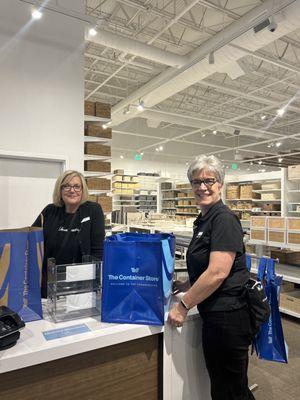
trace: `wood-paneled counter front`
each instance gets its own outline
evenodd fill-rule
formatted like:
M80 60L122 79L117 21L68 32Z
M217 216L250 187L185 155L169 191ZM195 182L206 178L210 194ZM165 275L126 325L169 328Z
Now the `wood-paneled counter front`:
M21 338L16 346L8 350L0 352L0 364L1 400L56 400L60 399L69 400L97 400L143 399L153 400L162 399L162 337L161 328L135 325L122 325L104 324L91 319L76 321L55 325L45 320L28 323L21 334ZM93 331L49 341L44 340L43 331L59 327L75 325L79 323L85 323L90 327L94 327Z

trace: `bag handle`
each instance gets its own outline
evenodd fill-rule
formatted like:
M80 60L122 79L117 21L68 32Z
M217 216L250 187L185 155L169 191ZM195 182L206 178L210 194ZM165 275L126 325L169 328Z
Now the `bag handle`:
M246 254L246 267L249 272L250 272L252 264L251 257L250 255Z
M269 259L267 259L267 275L266 279L268 283L270 282L274 282L276 277L275 270L275 260L271 258Z
M258 271L257 276L257 280L261 281L262 282L264 281L266 273L267 261L268 259L264 257L261 257L259 261Z

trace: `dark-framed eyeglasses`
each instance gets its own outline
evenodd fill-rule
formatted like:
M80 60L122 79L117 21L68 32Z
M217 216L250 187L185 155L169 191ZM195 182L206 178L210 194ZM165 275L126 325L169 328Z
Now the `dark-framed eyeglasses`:
M70 192L72 189L77 193L82 191L82 186L77 184L73 185L65 184L61 186L62 190L64 190L66 192Z
M191 185L194 189L195 188L201 187L202 184L204 184L206 188L211 188L218 180L215 178L207 178L205 179L195 179L191 181Z

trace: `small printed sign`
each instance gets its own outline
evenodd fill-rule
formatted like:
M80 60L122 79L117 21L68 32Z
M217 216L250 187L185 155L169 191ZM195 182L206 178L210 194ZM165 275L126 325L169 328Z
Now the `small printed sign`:
M47 341L57 339L64 337L80 334L85 333L91 331L89 327L85 324L79 324L77 325L73 325L68 327L60 328L42 332L44 337Z

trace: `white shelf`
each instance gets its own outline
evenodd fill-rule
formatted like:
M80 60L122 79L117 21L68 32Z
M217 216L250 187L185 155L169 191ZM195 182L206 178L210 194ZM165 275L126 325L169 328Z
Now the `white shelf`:
M281 192L281 189L260 189L262 190L255 189L257 190L252 190L252 192L257 193L262 193Z
M173 201L177 199L178 198L163 198L162 201Z
M89 154L84 154L84 160L99 160L106 161L111 160L111 157L109 156L92 155Z
M230 208L231 211L248 212L252 212L252 209L236 209Z
M197 208L197 206L195 205L176 205L176 208Z
M264 213L262 214L266 213L270 213L281 214L281 211L253 211L251 210L252 213Z
M270 203L277 204L275 203L280 204L281 204L281 199L268 200L264 199L265 200L261 199L253 199L253 202L257 202L257 203L259 202Z
M300 202L288 202L288 205L300 205Z
M177 189L171 188L173 189L161 189L161 192L177 191L179 190Z
M288 211L288 213L291 213L300 214L300 211Z
M176 212L176 214L181 215L198 215L198 213L194 213L182 212Z
M176 210L176 208L172 207L162 207L162 210Z
M193 200L196 198L194 197L176 197L175 200Z
M294 311L281 307L279 307L280 312L281 312L288 315L298 318L300 318L300 314L299 314Z
M94 116L88 115L84 115L84 121L87 122L99 122L103 124L103 123L107 123L111 121L111 119L110 118L106 118Z
M89 192L89 195L93 195L106 194L110 194L111 192L111 190L106 190L102 189L104 190L91 190L87 191Z
M285 264L276 264L275 267L275 271L277 275L282 275L284 281L292 282L293 283L300 284L300 269L298 266L294 266ZM257 273L257 267L255 266L251 268L251 272Z
M98 177L111 176L111 173L109 172L104 172L88 171L84 171L84 177Z
M109 144L111 143L111 139L107 138L96 137L92 136L86 136L85 134L84 138L84 142L96 142L109 143Z
M287 191L290 193L300 193L300 190L298 189L291 189Z
M250 201L254 200L251 198L247 198L249 199L225 199L225 201Z

